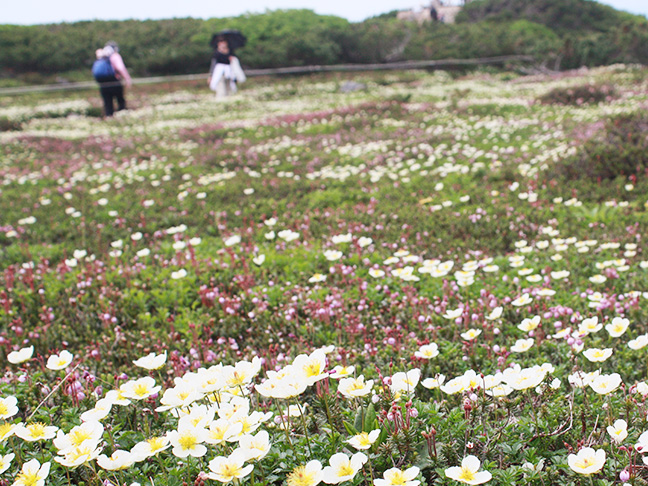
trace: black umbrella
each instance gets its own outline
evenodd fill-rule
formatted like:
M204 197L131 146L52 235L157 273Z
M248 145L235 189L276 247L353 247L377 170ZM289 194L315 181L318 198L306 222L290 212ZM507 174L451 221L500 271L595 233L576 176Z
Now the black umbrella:
M245 46L247 39L240 31L231 29L227 29L214 34L210 42L210 47L217 48L218 41L222 39L226 40L231 51Z

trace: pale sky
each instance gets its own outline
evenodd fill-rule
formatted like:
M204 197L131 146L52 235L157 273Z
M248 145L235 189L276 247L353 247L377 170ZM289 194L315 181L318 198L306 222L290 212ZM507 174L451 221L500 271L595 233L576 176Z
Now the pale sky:
M353 21L360 21L372 16L398 9L418 7L429 2L420 0L327 0L323 1L295 0L184 0L179 1L121 0L98 1L94 0L0 0L4 4L0 9L0 24L33 24L52 23L99 19L103 20L138 19L155 19L179 17L191 17L202 18L235 16L248 12L258 13L267 10L305 8L313 10L320 14L328 14L343 17ZM622 10L648 16L648 0L602 0L601 2Z

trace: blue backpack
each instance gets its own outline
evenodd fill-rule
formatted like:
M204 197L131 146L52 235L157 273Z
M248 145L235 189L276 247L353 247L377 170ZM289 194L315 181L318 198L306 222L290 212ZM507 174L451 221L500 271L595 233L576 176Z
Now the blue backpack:
M99 82L113 81L116 79L115 72L110 61L109 57L105 57L95 61L92 68L92 73L96 81Z

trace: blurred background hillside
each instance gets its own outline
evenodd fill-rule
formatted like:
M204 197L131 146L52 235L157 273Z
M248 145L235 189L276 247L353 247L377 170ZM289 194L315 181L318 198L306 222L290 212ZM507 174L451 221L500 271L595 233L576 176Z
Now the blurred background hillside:
M405 60L434 60L452 58L472 58L519 54L532 54L540 65L554 70L619 63L648 63L648 20L644 17L619 11L591 0L476 0L467 4L456 16L453 23L438 21L416 21L396 11L354 23L340 17L319 15L310 10L278 10L227 18L200 19L186 18L163 20L90 21L34 26L0 25L0 83L5 86L26 82L30 83L89 80L95 49L109 40L116 40L132 74L136 76L199 73L207 71L211 54L209 43L212 33L224 29L240 29L248 37L248 44L237 53L245 68L267 68L318 64L375 63Z

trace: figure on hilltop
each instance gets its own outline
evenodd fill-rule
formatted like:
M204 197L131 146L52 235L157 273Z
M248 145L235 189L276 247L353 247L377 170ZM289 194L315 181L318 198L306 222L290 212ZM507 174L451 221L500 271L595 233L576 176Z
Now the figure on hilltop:
M215 45L215 50L212 57L208 82L210 89L215 92L217 98L224 98L237 92L237 83L244 82L246 77L240 65L238 58L234 55L230 39L224 34L222 35L216 35L212 41L212 45ZM244 41L239 41L239 46L245 43L245 38L241 35ZM225 31L230 34L238 31Z
M133 84L119 51L118 45L112 41L106 44L103 49L97 49L96 54L97 59L93 65L92 73L100 87L100 93L102 97L104 105L104 112L106 117L112 117L115 111L114 102L116 98L117 104L117 111L126 109L126 104L124 96L124 86L123 81L128 88Z

